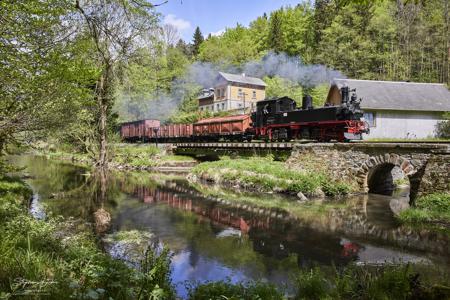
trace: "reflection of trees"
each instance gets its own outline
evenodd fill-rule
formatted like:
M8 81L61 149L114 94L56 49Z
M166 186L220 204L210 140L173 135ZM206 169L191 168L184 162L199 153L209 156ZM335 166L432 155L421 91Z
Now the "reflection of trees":
M114 183L108 181L108 173L104 171L96 172L89 174L89 169L62 162L57 162L41 157L34 156L32 157L23 157L24 162L27 166L27 171L31 173L34 178L31 183L40 195L42 200L54 214L66 217L73 217L95 222L101 219L106 220L110 214L107 211L108 206L114 205L114 202L109 202L108 199L114 199L120 191Z

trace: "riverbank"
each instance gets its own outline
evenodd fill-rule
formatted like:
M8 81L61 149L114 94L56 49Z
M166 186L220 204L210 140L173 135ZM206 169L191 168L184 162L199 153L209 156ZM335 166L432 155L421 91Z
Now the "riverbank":
M260 192L272 192L290 194L297 194L301 201L310 198L323 198L326 196L334 197L349 194L352 190L351 186L344 182L332 180L326 173L319 170L307 169L309 170L290 170L284 162L276 161L270 158L237 158L236 159L224 158L218 161L200 163L192 169L190 179L192 181L202 180L236 188L241 189Z
M169 260L166 252L161 255L153 253L152 259L147 262L145 269L133 269L120 260L115 260L99 249L90 226L79 220L64 220L59 217L36 220L28 212L29 201L32 191L21 179L4 176L0 176L0 252L0 299L8 299L23 296L39 299L63 299L67 298L84 299L127 299L148 298L159 294L160 299L174 299L174 292L170 284L169 269Z
M171 154L169 149L159 148L153 145L145 144L115 144L111 146L109 163L108 168L120 170L136 170L159 171L181 171L186 172L193 168L198 162L191 157ZM79 153L66 151L59 149L41 149L38 153L48 156L49 158L69 161L87 166L94 166L96 157L85 153Z
M416 199L414 207L412 207L400 213L399 218L403 223L418 226L429 226L443 228L446 230L450 230L450 192L448 193L436 193L420 197Z

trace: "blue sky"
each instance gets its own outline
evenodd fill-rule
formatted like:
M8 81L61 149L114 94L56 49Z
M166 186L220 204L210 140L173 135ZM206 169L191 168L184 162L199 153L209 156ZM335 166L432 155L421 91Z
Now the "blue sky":
M171 24L177 28L181 36L185 41L190 42L192 38L195 27L199 26L205 38L210 33L215 34L219 33L227 27L232 27L239 23L246 26L253 20L265 12L268 13L281 7L290 5L294 6L302 0L169 0L168 3L162 5L156 8L162 15L163 22ZM157 0L152 3L158 4Z

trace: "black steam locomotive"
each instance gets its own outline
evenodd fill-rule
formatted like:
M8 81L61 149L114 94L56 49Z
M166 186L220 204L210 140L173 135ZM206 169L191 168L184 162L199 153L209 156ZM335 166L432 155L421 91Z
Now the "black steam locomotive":
M341 88L342 101L341 105L337 106L326 105L317 109L312 106L312 98L308 95L304 96L301 109L296 109L296 102L292 99L288 97L284 97L257 102L256 110L251 116L253 125L248 134L252 135L254 138L275 141L297 139L309 139L321 141L326 141L335 140L339 141L352 140L358 140L362 138L362 134L370 132L367 124L363 119L363 113L360 107L361 99L358 99L355 90L351 90L347 87Z

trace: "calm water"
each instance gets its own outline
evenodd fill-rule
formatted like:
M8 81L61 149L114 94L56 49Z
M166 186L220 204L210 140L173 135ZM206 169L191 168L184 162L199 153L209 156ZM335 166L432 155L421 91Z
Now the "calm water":
M101 234L125 230L139 230L153 233L158 241L167 245L173 252L172 269L172 279L180 296L186 296L185 282L229 279L233 282L251 280L267 280L281 286L288 285L295 271L302 267L328 265L344 266L350 262L376 264L390 263L399 261L435 265L450 270L449 236L423 230L417 232L399 226L393 216L390 207L404 200L401 196L393 197L370 195L345 200L351 205L349 209L335 208L325 214L310 206L301 206L292 198L270 195L243 195L223 190L216 187L192 186L182 177L145 173L114 173L109 175L106 183L91 174L89 170L64 163L51 161L41 157L24 156L12 158L17 164L26 167L26 171L30 176L29 183L36 191L31 209L36 218L44 218L50 212L54 214L94 221L94 214L101 206L111 214L112 220L110 225L101 230ZM270 208L270 203L281 203L275 208Z

